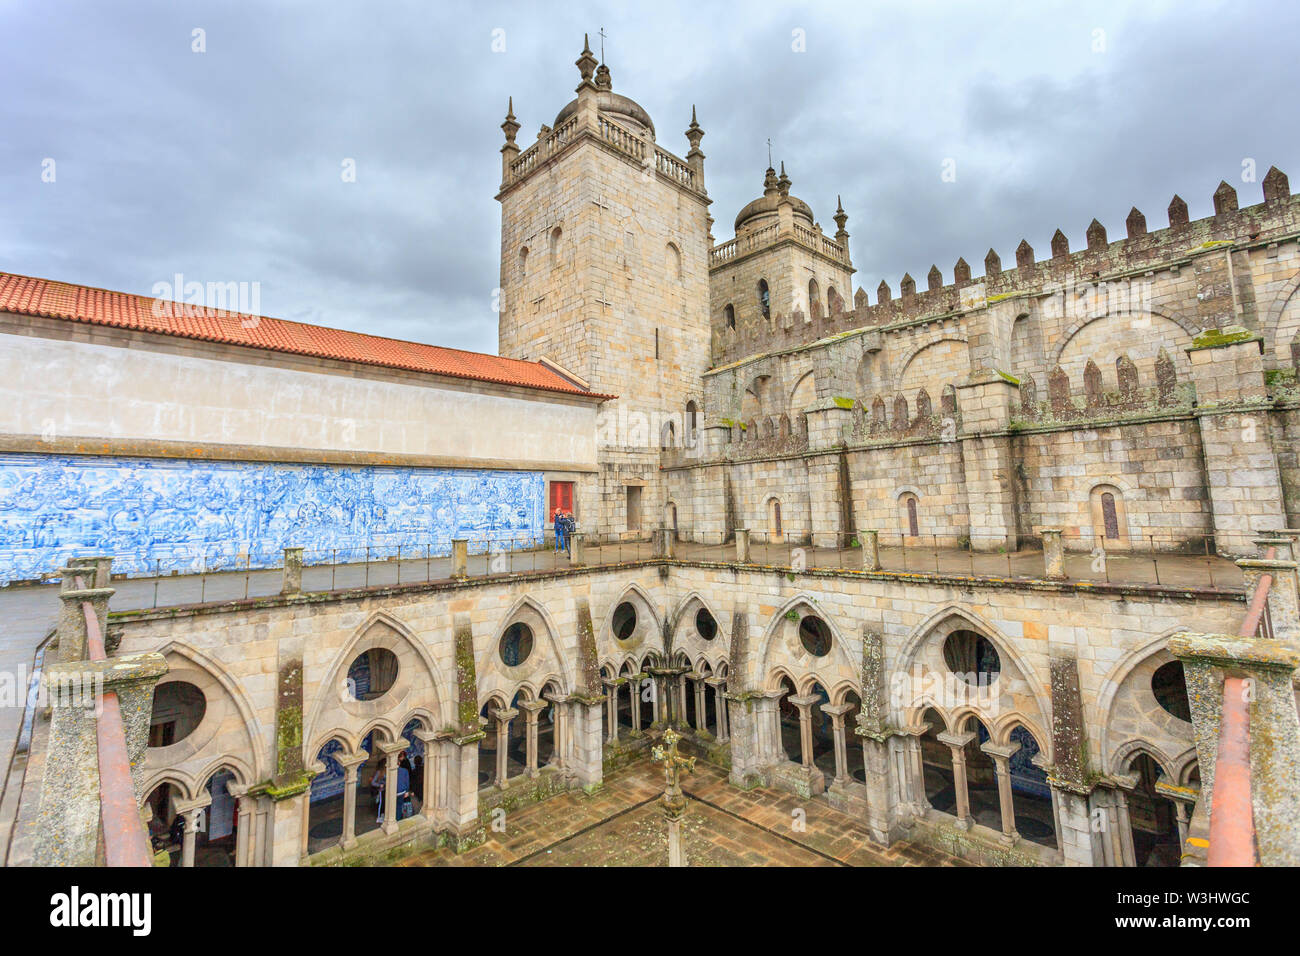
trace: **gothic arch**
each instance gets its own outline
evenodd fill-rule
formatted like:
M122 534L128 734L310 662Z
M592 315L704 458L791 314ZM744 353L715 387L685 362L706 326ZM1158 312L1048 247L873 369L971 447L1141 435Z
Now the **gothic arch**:
M1165 342L1153 336L1157 352L1160 347L1166 348L1172 356L1176 354L1185 357L1182 348L1202 330L1191 320L1179 315L1173 315L1153 310L1140 312L1121 311L1085 318L1075 322L1068 326L1050 349L1046 368L1050 370L1062 364L1061 359L1070 343L1086 328L1100 322L1147 317L1161 319L1178 327L1189 337L1187 342ZM1186 374L1186 365L1179 365L1178 370L1180 377Z
M1266 339L1266 346L1275 356L1284 346L1289 348L1290 342L1282 342L1278 340L1280 323L1286 309L1300 289L1300 270L1297 270L1278 290L1264 312L1264 316L1260 328ZM1284 365L1291 364L1288 355Z
M197 784L186 774L180 771L172 769L159 769L151 775L147 776L141 790L142 796L140 806L160 786L164 784L170 784L180 791L182 801L186 802L194 800L202 784ZM203 782L206 783L206 777Z
M1133 759L1140 754L1145 754L1153 760L1168 780L1172 781L1177 779L1173 772L1175 764L1161 748L1143 738L1135 738L1126 741L1115 750L1109 768L1111 773L1118 776L1123 776L1129 773L1129 767Z
M670 632L675 647L677 634L682 623L686 620L685 616L693 603L697 603L710 613L718 627L718 632L714 639L709 642L710 649L719 648L725 656L730 646L730 636L727 630L723 625L723 619L717 612L709 601L697 590L691 590L678 603L676 608L670 615Z
M941 642L956 630L970 630L981 635L993 645L1001 660L1010 663L1023 679L1027 694L1033 702L1039 718L1046 721L1051 713L1050 696L1045 690L1045 683L1037 672L1016 649L1016 643L990 622L985 620L969 608L952 602L936 610L914 627L900 650L893 673L910 674L918 662L923 648L933 640ZM1021 710L1011 710L1012 714L1032 732L1035 719ZM904 712L918 717L926 709L913 704L905 707ZM1043 752L1051 759L1051 737L1044 740L1035 734L1036 739L1042 740ZM999 688L999 695L1014 694L1014 687L1004 686ZM979 717L991 725L994 718L980 712ZM1002 674L1008 672L1004 664Z
M325 679L316 684L310 720L304 724L304 740L314 739L326 713L331 714L330 723L346 726L364 723L404 706L409 710L412 691L422 699L432 698L429 706L441 713L455 694L444 689L455 687L454 683L448 682L424 645L405 623L386 611L374 612L356 628L352 636L333 658L325 673ZM361 650L382 646L399 656L399 671L392 689L382 697L369 701L348 700L342 690L348 669ZM420 687L421 668L427 679L428 687ZM364 732L355 738L364 739ZM314 759L314 750L307 758ZM412 659L402 661L407 654Z
M929 341L913 349L899 366L899 370L894 377L892 391L896 393L908 391L912 391L923 386L927 381L931 381L930 377L923 376L905 387L904 383L909 382L908 374L913 365L923 359L924 353L946 343L958 344L968 350L968 339L957 335L941 335L937 338ZM969 371L969 353L967 350L966 363L967 367L965 371ZM938 381L937 377L933 380Z
M1112 728L1120 701L1150 720L1147 726L1123 733L1126 738L1137 737L1150 747L1159 751L1164 762L1158 761L1172 781L1174 767L1165 755L1168 745L1175 745L1184 751L1192 740L1191 724L1165 713L1155 701L1147 673L1175 659L1166 646L1170 637L1187 629L1179 624L1128 652L1102 681L1101 690L1091 715L1093 723L1100 728L1101 757L1107 767L1117 767L1117 750L1112 743ZM1134 684L1132 680L1141 668L1144 679Z
M147 768L168 766L177 767L200 757L212 742L220 736L224 708L233 708L244 734L244 742L253 774L260 779L268 774L264 753L263 732L255 712L242 688L232 680L223 666L199 650L183 642L172 640L158 649L163 656L179 658L186 663L179 667L169 660L169 671L158 684L182 681L193 684L204 694L205 712L197 727L184 739L166 747L147 749L143 764Z
M516 687L538 678L539 666L548 674L559 674L555 678L564 689L573 686L570 663L562 653L557 636L560 632L544 605L530 595L520 596L501 618L492 633L492 638L479 656L476 672L480 695L491 689L503 688L508 684ZM533 652L520 665L508 666L501 662L498 652L501 640L507 629L521 619L533 632ZM492 680L500 676L500 681Z
M831 615L809 592L802 592L787 600L769 619L760 642L760 652L753 656L751 665L761 667L761 673L753 676L752 684L761 683L772 668L783 667L788 673L794 665L794 660L777 660L778 638L788 623L794 623L786 616L794 611L796 615L801 606L807 609L807 615L815 616L825 623L831 635L831 647L826 655L809 660L798 669L806 676L818 673L850 676L856 663L852 647ZM787 632L785 650L789 651L796 636ZM832 684L822 680L822 687L828 687ZM795 687L799 687L799 681L792 678ZM780 658L788 658L790 654L781 654ZM796 658L804 655L794 652Z
M622 649L630 647L643 654L648 651L663 655L666 650L663 645L663 622L654 602L646 591L636 581L627 585L610 604L603 618L602 628L597 636L598 643ZM622 603L631 601L637 610L638 619L632 643L617 641L613 631L613 620L615 612ZM642 609L649 615L648 621L640 619Z

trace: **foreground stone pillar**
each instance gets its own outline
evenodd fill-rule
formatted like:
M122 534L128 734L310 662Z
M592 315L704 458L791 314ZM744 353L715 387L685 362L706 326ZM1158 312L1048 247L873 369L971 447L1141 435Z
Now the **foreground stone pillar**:
M38 866L95 866L99 860L102 812L101 803L97 712L105 695L112 691L117 697L123 727L125 751L133 792L136 804L143 802L142 777L154 686L169 668L161 654L149 653L91 661L80 660L50 663L41 678L50 708L50 724L39 806L41 825L37 830L33 857ZM132 840L146 853L148 840L141 820L140 829L114 838ZM61 644L67 631L60 631Z
M1061 580L1066 578L1061 529L1045 529L1041 530L1045 569L1045 577L1050 580Z
M1293 675L1300 664L1300 652L1279 642L1261 639L1188 632L1179 633L1169 640L1168 649L1183 663L1194 731L1201 782L1201 799L1211 808L1226 677L1245 677L1249 682L1249 736L1252 804L1259 863L1263 866L1300 866L1300 791L1295 784L1300 777L1300 716L1297 712Z
M862 571L877 571L881 569L878 534L878 530L858 530L857 537L862 551Z
M1295 649L1300 649L1300 594L1297 590L1297 562L1292 560L1262 559L1242 559L1235 562L1243 572L1247 596L1253 595L1261 577L1268 574L1273 579L1267 595L1268 616L1274 638Z

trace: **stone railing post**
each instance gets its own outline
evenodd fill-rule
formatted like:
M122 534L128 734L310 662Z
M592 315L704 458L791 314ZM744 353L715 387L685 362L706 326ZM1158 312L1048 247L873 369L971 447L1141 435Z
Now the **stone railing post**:
M283 562L281 594L287 595L298 594L302 591L303 547L288 547L283 550Z
M735 529L736 563L750 563L750 550L749 529Z
M468 578L468 539L452 539L452 578Z
M858 530L857 536L862 552L862 571L879 571L881 567L878 534L878 530Z
M1213 790L1226 678L1244 676L1252 687L1249 708L1250 788L1259 864L1263 866L1300 866L1300 791L1294 784L1300 777L1300 719L1296 707L1293 676L1300 661L1300 653L1274 640L1199 633L1182 632L1169 639L1169 651L1183 662L1201 781L1201 799L1205 806L1213 806Z
M1043 548L1045 572L1045 577L1050 580L1062 580L1066 578L1061 529L1045 528L1041 530Z
M1247 597L1253 595L1261 577L1267 574L1272 576L1272 583L1267 596L1267 609L1273 635L1276 639L1300 650L1300 595L1297 588L1297 562L1284 560L1252 559L1241 559L1235 562L1244 574Z
M584 534L576 531L571 534L569 541L570 553L569 555L571 563L576 566L581 565L585 562L583 546Z

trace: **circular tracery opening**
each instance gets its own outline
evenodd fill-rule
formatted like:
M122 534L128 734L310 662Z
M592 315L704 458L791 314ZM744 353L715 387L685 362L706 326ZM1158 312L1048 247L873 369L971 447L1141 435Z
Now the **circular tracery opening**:
M986 686L996 680L1000 672L1000 658L994 645L984 636L969 630L956 630L947 637L943 646L943 655L945 663L954 674L971 686Z
M396 680L399 667L398 659L393 652L385 648L372 648L358 655L352 662L349 668L347 677L349 694L358 701L369 701L380 697L391 689Z
M831 650L831 635L828 625L818 617L812 616L805 616L799 623L799 637L804 648L811 656L818 657L825 656Z
M154 692L148 742L148 747L164 747L182 741L196 729L206 712L206 700L204 694L196 685L183 681L171 681L157 686Z
M711 641L716 636L717 630L717 622L709 611L704 608L700 608L695 617L695 624L697 632L702 639L706 641Z
M624 641L631 639L635 631L637 620L636 608L629 602L623 602L615 609L612 621L612 628L617 639Z
M1174 717L1187 722L1191 721L1190 707L1187 696L1183 664L1179 661L1170 661L1156 669L1152 676L1151 683L1153 693L1160 707Z
M508 666L517 666L525 662L531 654L534 643L533 632L529 626L521 622L517 622L506 629L499 642L499 653L504 664Z

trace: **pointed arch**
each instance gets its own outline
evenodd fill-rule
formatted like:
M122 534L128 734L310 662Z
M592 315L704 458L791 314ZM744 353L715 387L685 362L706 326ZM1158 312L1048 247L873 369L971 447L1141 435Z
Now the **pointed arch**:
M385 610L375 610L356 628L351 637L335 655L324 671L324 679L318 682L309 720L304 723L303 741L315 739L324 714L331 713L331 723L354 724L401 705L411 690L419 674L408 673L408 668L400 667L397 680L389 694L372 701L347 700L340 691L349 667L361 649L372 647L400 648L413 656L415 664L425 670L429 681L433 708L440 713L447 709L455 695L455 682L449 682L425 645L404 622ZM305 755L307 759L314 759L314 751ZM442 720L446 720L449 714L443 713ZM376 634L375 628L384 629Z
M526 611L530 611L538 617L545 630L544 638L550 655L545 659L559 668L559 679L565 694L573 684L573 665L561 651L558 636L561 632L546 607L531 595L520 596L500 619L479 659L476 672L481 684L485 675L501 668L496 662L498 647L505 632ZM535 649L538 642L543 639L543 635L534 635ZM535 659L530 655L534 667L542 658ZM529 661L525 661L520 667L527 667ZM553 666L548 672L554 672Z
M219 687L238 715L245 734L248 757L253 776L261 779L270 774L264 760L263 731L255 711L242 687L233 680L221 664L198 649L182 641L171 640L156 650L166 658L172 656L182 659L197 674ZM212 720L212 726L206 728L202 737L197 737L197 732L166 748L148 748L144 762L145 767L178 764L199 756L220 731L221 715L215 701L205 692L206 709L200 727ZM169 663L169 670L163 682L186 679L186 668ZM170 752L166 756L157 752L164 749Z

